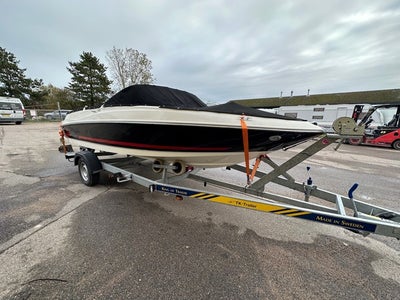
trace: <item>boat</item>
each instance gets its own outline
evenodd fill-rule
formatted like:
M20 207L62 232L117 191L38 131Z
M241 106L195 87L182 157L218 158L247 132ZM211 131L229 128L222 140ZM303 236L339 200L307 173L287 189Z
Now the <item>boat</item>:
M163 86L151 85L133 85L122 90L110 98L99 108L82 110L68 114L61 124L62 131L71 144L82 148L144 158L164 163L180 164L181 168L186 166L207 168L227 166L244 162L247 152L247 159L252 159L269 152L287 147L323 134L323 129L309 122L262 111L241 105L231 101L223 104L208 106L196 96L188 92Z

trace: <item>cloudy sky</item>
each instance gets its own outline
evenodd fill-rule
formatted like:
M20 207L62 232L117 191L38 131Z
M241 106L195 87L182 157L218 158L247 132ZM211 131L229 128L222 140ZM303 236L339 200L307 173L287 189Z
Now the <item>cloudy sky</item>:
M289 95L292 90L296 96L306 94L308 89L313 94L400 88L400 0L295 0L291 1L253 0L205 0L201 1L175 0L91 0L0 0L1 6L0 31L0 46L13 53L20 62L19 66L27 69L26 75L31 78L41 78L47 84L63 87L67 86L71 78L66 68L69 61L77 62L82 51L91 52L107 67L106 52L113 48L132 48L145 53L152 62L156 84L187 90L207 101L222 102L232 99L271 97Z

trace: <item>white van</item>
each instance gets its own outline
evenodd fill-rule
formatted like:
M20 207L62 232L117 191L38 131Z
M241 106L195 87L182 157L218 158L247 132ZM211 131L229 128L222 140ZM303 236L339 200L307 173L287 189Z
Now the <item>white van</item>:
M25 117L25 110L23 105L20 99L16 98L6 97L0 97L0 123L15 123L19 125L20 124L24 121Z

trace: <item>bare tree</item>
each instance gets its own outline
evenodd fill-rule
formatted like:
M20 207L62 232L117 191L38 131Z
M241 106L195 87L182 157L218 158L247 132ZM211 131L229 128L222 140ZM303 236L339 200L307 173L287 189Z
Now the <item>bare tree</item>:
M112 50L106 52L106 57L109 63L109 68L114 84L118 91L128 86L136 84L152 84L155 80L151 72L152 66L152 62L147 58L146 54L142 53L137 50L130 48L118 49L114 46Z

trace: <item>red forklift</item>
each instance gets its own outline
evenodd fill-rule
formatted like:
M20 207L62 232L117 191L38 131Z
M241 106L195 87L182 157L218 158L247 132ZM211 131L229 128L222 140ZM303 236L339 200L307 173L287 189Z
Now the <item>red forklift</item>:
M372 106L364 117L360 121L359 125L365 125L365 135L361 138L352 138L347 141L353 145L367 144L372 145L389 146L396 150L400 150L400 104L388 104L386 105L380 105ZM356 122L357 121L362 110L362 105L356 105L354 109L353 118ZM380 124L374 123L376 119L380 119Z

